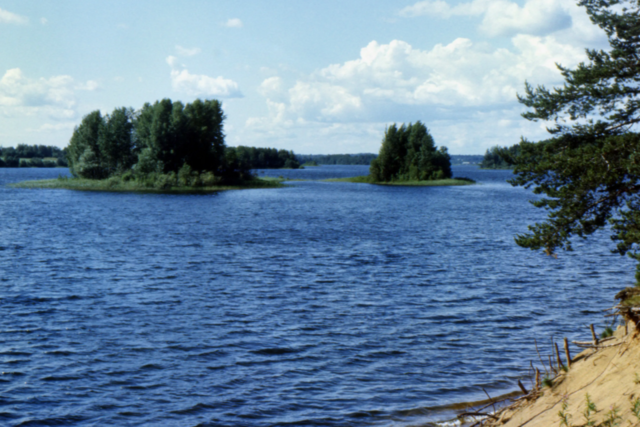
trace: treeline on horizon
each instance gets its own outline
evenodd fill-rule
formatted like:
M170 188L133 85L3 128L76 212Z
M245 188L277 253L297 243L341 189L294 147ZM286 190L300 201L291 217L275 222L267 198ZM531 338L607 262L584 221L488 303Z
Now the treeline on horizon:
M372 161L378 157L378 154L370 153L360 153L358 154L340 154L318 155L305 155L297 154L296 156L301 164L316 162L317 164L332 165L370 165ZM483 161L484 155L466 155L449 155L450 159L452 165L461 165L466 163L473 164L479 164Z
M300 162L297 155L291 151L282 149L241 146L235 147L225 147L225 157L234 158L241 168L245 170L256 169L278 169L282 168L291 169L296 169L300 168Z
M510 147L494 146L487 150L480 165L480 168L485 169L513 169L513 164L506 160L511 156L517 156L520 151L520 144L516 144Z
M340 154L318 155L310 154L312 155L296 155L296 157L301 164L314 162L318 164L331 165L368 165L379 155L372 153L362 153L358 154Z
M479 164L483 161L484 155L450 155L451 163L453 165L461 165L466 163L471 164Z
M66 159L66 152L58 147L54 146L18 144L16 147L0 147L0 167L64 167L68 166Z

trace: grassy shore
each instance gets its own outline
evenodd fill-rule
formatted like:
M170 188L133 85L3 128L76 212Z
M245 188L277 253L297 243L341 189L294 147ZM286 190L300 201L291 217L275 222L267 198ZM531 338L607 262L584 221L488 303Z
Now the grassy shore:
M341 182L364 183L379 185L400 186L458 186L475 184L475 181L467 178L457 178L437 180L419 181L404 181L382 182L376 182L372 181L371 177L367 175L368 176L360 176L345 178L334 178L323 180L327 182Z
M125 181L120 179L113 178L101 180L94 180L79 178L62 178L43 180L25 181L8 185L14 188L39 189L64 189L86 191L129 192L162 193L207 193L231 190L266 188L278 188L283 186L281 178L264 177L231 184L188 186L173 185L155 186L134 180Z

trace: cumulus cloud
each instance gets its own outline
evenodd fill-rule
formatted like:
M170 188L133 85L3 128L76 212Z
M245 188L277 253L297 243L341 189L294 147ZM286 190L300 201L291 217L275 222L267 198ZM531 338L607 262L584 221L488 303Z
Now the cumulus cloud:
M176 50L179 55L188 57L197 55L197 54L201 53L201 49L197 47L190 48L186 48L179 45L176 45Z
M259 93L266 98L273 100L282 101L286 99L287 93L284 86L283 80L278 76L274 76L266 79L262 82L258 89Z
M554 38L519 35L513 39L514 50L500 49L488 50L477 46L469 39L459 38L446 45L439 44L430 50L417 49L403 41L395 40L387 44L379 44L374 40L361 50L359 58L340 64L334 64L318 71L305 80L296 82L287 92L287 108L290 113L308 120L351 120L370 117L378 110L399 105L417 106L422 105L446 107L484 107L514 102L516 93L526 79L547 82L559 81L559 74L554 63L559 62L571 66L584 58L583 50L559 43ZM261 93L268 97L273 93L282 92L282 83L278 77L272 77L262 82Z
M165 61L172 67L170 75L173 89L177 92L184 93L191 96L204 96L224 98L235 98L243 96L236 81L220 77L212 77L205 75L192 74L183 66L179 66L177 58L173 56L168 56Z
M169 55L166 59L167 64L171 66L173 68L177 67L179 65L178 60L175 56Z
M404 17L431 16L445 18L456 16L484 16L479 27L480 31L490 36L508 36L516 34L544 35L571 27L572 23L572 17L569 9L577 7L567 0L529 0L521 7L516 3L506 0L473 0L467 3L462 3L452 6L442 0L423 0L403 9L398 13Z
M23 16L18 15L8 11L0 9L0 23L2 23L24 25L28 23L28 18Z
M424 120L450 132L445 137L452 146L473 139L469 130L487 126L486 120L494 119L505 128L502 134L518 138L523 126L531 126L519 117L521 108L516 99L516 93L522 90L525 79L537 84L555 85L563 82L555 63L571 67L585 59L584 49L562 43L552 36L543 37L521 34L513 37L511 48L493 48L461 37L447 44L439 44L428 50L418 49L403 41L397 40L384 44L373 41L361 49L359 57L343 63L330 65L286 85L283 79L277 76L266 78L258 90L267 100L268 116L250 118L245 125L262 135L280 135L315 126L344 130L350 127L361 129L376 127L382 133L385 123ZM455 128L466 122L467 133ZM493 132L499 128L497 124L489 129ZM490 145L500 142L493 140Z
M70 131L74 129L77 125L77 121L69 121L71 122L50 123L46 123L42 125L38 128L28 130L31 132L39 132L46 133L51 132Z
M35 79L27 77L18 67L6 71L0 80L0 111L6 116L29 115L43 113L55 118L70 118L75 116L76 92L83 90L94 90L98 87L95 81L77 82L70 76L64 75Z
M224 25L229 28L241 28L243 27L243 23L240 19L236 18L230 18L232 19L228 19Z

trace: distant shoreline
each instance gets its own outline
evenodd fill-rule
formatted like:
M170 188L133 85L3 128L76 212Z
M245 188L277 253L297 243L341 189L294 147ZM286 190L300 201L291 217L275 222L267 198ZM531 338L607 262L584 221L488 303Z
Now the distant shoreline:
M331 178L322 180L326 182L340 182L363 183L376 185L395 186L460 186L477 184L474 180L463 178L455 178L435 180L429 180L417 181L418 180L407 181L375 182L371 180L370 176L360 176L345 178Z

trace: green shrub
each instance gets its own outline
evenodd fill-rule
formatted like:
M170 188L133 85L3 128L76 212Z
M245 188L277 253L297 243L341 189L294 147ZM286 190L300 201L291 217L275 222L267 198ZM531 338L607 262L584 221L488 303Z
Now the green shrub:
M221 180L220 178L215 176L212 172L202 172L200 175L200 181L204 187L209 187L214 186L219 184Z
M614 331L611 327L607 326L601 334L601 338L605 338L610 337L613 335Z
M167 174L157 174L154 183L153 187L157 189L168 189L175 185L176 180L175 178L175 174L171 173Z

